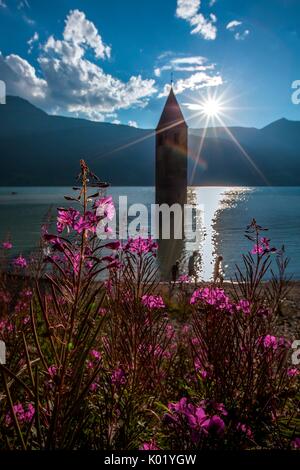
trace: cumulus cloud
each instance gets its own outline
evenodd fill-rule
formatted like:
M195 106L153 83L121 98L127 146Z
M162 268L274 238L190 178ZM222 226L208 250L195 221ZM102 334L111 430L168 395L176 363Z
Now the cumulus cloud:
M202 88L209 87L213 87L218 86L223 84L223 80L221 76L217 74L217 75L212 76L204 72L198 72L193 74L187 78L178 80L174 83L173 87L175 94L180 94L188 90L192 91L196 91ZM168 95L170 90L170 85L166 84L162 92L160 93L159 97L163 97Z
M215 24L217 22L217 18L214 14L210 14L207 19L200 11L201 4L201 0L177 0L176 16L189 22L191 29L191 34L197 34L201 35L204 39L209 40L215 40L217 35L217 28Z
M176 13L177 17L188 20L189 19L196 15L200 6L200 0L177 0L177 6Z
M138 126L137 122L133 120L129 120L128 123L129 126L131 127L138 128Z
M38 77L33 66L29 64L26 60L15 54L11 54L5 57L0 52L0 74L7 86L7 94L14 94L29 99L37 100L37 101L45 99L47 94L47 81Z
M14 54L4 57L0 54L0 72L7 84L9 93L18 95L28 99L50 111L65 112L95 120L104 120L106 116L119 110L135 106L143 107L147 105L150 96L156 92L154 79L143 79L140 75L132 76L125 82L105 72L102 67L92 61L92 57L103 60L109 59L112 48L104 43L100 34L94 24L87 19L84 13L78 10L74 10L69 13L66 19L62 39L57 39L51 35L44 44L40 45L38 60L39 68L38 72L28 61ZM86 57L88 51L90 58Z
M67 17L65 28L63 33L64 41L73 43L78 46L86 45L91 47L94 51L96 57L101 58L110 57L111 52L111 48L103 43L102 38L97 29L93 23L87 19L84 13L78 10L72 10Z

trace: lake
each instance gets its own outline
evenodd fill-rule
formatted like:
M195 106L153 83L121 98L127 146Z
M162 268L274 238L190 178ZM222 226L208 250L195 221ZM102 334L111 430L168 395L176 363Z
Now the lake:
M178 241L172 244L167 240L161 241L158 259L163 279L169 277L170 267L178 258L181 262L181 272L185 273L188 256L195 250L200 254L201 264L199 276L206 281L211 278L215 256L221 254L224 259L223 266L225 278L229 279L234 273L235 264L241 262L241 255L251 248L251 244L244 236L244 230L254 216L259 224L269 228L268 237L272 239L272 246L281 247L284 243L289 260L288 273L300 280L300 187L190 187L188 191L188 203L200 206L200 239L195 243L184 241ZM0 239L3 240L9 235L14 245L12 255L29 253L38 243L41 226L48 213L55 214L56 208L66 204L63 196L72 194L71 188L63 187L0 187ZM127 195L129 204L140 203L150 207L155 198L155 189L151 187L111 187L108 191L117 203L118 195Z

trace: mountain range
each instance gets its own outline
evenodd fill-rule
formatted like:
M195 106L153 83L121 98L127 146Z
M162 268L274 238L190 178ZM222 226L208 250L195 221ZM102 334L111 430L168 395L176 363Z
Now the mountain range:
M15 186L72 185L79 170L79 159L84 158L94 172L102 179L114 185L126 186L127 185L154 185L155 151L155 132L151 130L139 129L128 126L97 122L74 118L50 115L21 98L8 95L6 104L0 106L0 155L1 163L0 186ZM300 185L300 122L281 119L261 129L240 127L197 129L189 129L189 183L195 185L221 185L248 186L271 185L296 186Z

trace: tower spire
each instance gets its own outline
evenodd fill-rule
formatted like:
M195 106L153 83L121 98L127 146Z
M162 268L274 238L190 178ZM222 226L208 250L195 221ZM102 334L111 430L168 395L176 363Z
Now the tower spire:
M167 99L157 127L157 129L164 128L168 126L173 126L182 125L187 127L187 125L175 95L173 87L171 86L169 94Z

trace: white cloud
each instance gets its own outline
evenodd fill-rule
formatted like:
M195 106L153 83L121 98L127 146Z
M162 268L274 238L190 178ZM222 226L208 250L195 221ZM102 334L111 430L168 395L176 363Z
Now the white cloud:
M129 126L131 127L138 128L138 126L137 122L133 120L129 120L128 123Z
M202 35L204 39L209 40L215 40L217 35L217 29L214 23L216 23L217 19L215 15L211 14L210 15L209 19L206 19L203 14L199 13L190 20L190 23L193 28L191 31L191 34L198 34Z
M177 6L176 13L177 17L188 20L189 19L196 15L200 6L200 0L177 0Z
M73 43L79 46L86 45L91 47L94 51L97 58L101 58L110 57L111 52L111 48L103 43L101 36L92 22L87 19L84 13L78 10L72 10L67 17L64 31L63 36L65 41Z
M201 65L207 61L207 58L206 58L202 56L192 56L190 57L184 57L172 59L172 63L175 64L196 64Z
M45 99L47 92L47 83L45 80L38 77L34 68L26 60L15 54L11 54L5 57L0 52L0 72L7 86L7 93L10 93L21 96L27 99Z
M108 115L120 109L124 109L134 106L143 107L147 105L150 96L156 92L154 79L144 79L140 76L131 76L127 83L105 72L102 67L92 61L93 55L97 59L108 59L112 49L104 43L95 25L85 18L84 13L77 10L70 12L66 20L62 39L56 39L53 35L42 45L37 59L40 67L39 72L26 60L14 54L6 57L0 56L0 72L7 84L8 93L24 97L50 111L67 113L96 120L103 120ZM85 55L89 49L89 60Z
M121 124L121 121L117 119L116 119L112 121L112 124L119 125Z
M30 54L32 51L34 43L39 41L39 35L36 31L33 36L27 41L27 43L29 46L28 53Z
M161 66L154 69L155 76L160 77L162 73L166 71L183 72L197 72L211 70L215 69L215 64L207 64L207 58L201 56L194 56L190 57L184 57L174 58L165 64Z
M243 24L242 22L237 20L233 20L227 24L226 29L232 32L234 32L234 38L237 40L245 40L248 35L250 34L250 30L248 29L242 30L242 26Z
M227 24L226 29L230 30L234 30L235 29L239 26L243 24L242 23L241 21L234 20L232 21L231 21Z
M210 0L209 5L210 7L214 6L217 0Z
M24 14L22 17L25 22L26 23L30 26L34 26L36 23L33 19Z
M179 95L187 90L195 91L205 87L213 87L218 86L223 84L223 78L219 75L212 76L204 72L198 72L193 74L189 77L185 79L180 79L175 82L173 86L174 92ZM158 97L163 97L168 95L170 90L170 85L166 84L162 92Z
M7 8L7 6L5 2L3 1L5 0L0 0L0 8Z
M234 36L236 40L245 40L250 33L250 32L247 28L245 31L241 32L236 32Z
M215 40L217 35L217 28L215 24L217 22L217 18L214 14L210 14L208 18L207 18L200 12L201 2L200 0L177 0L176 16L189 22L192 28L191 30L191 34L197 34L201 35L204 39L209 40Z

